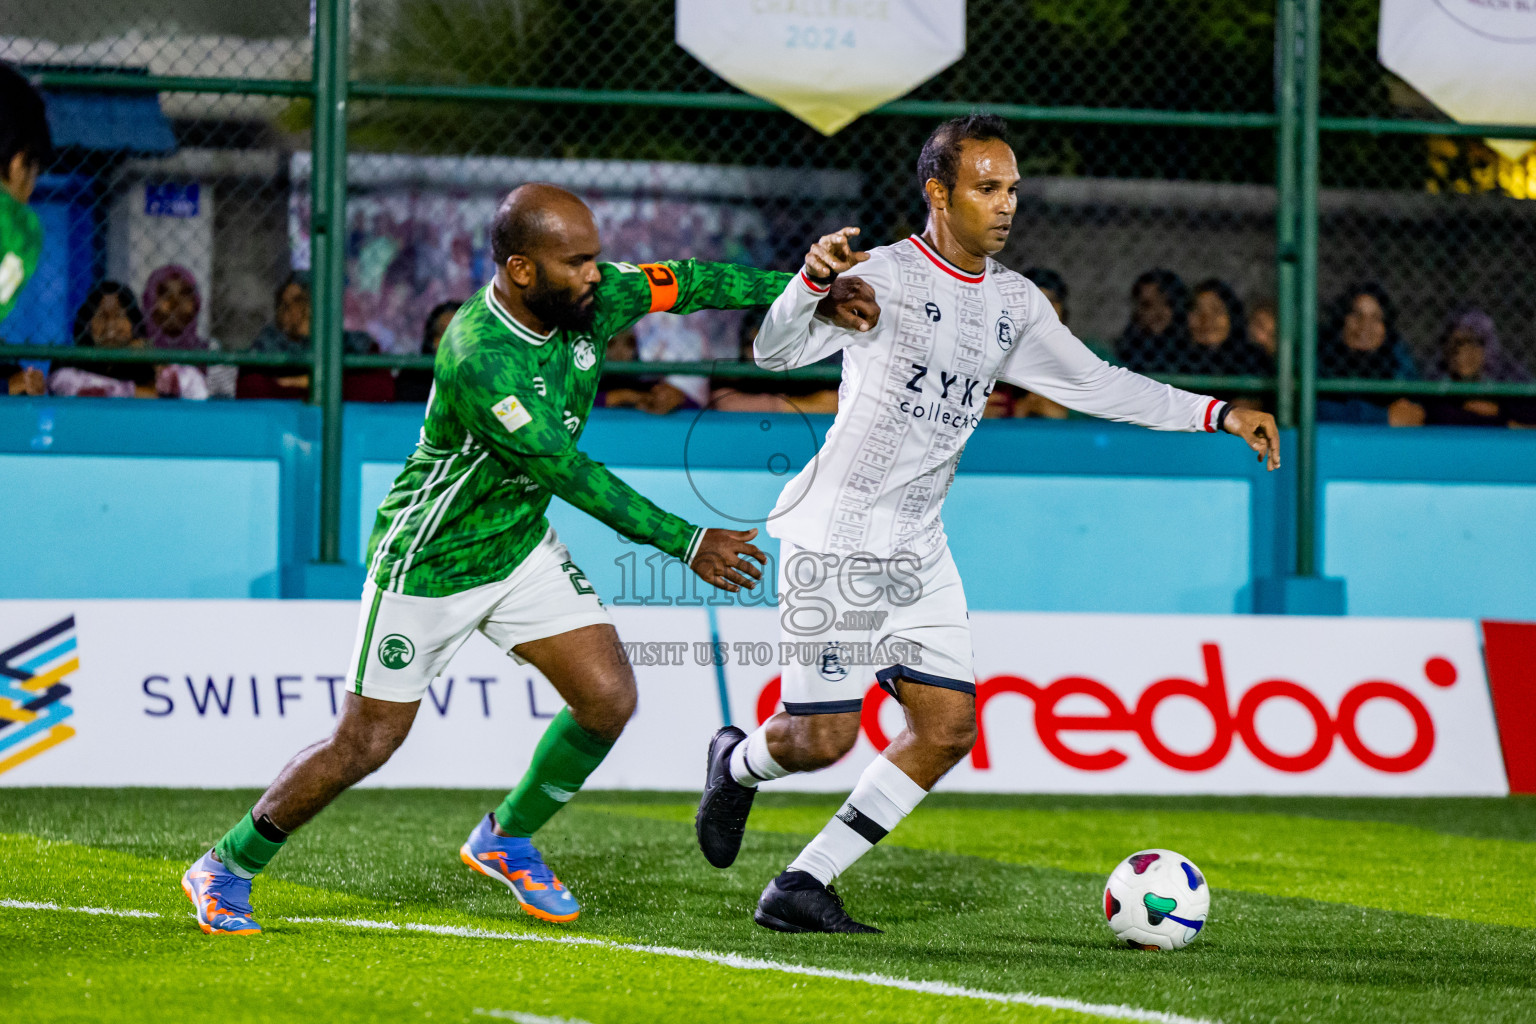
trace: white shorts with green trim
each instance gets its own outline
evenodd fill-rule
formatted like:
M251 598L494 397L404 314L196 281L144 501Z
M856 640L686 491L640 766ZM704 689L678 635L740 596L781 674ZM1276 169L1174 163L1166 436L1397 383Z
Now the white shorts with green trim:
M522 563L505 579L444 597L411 596L379 589L370 579L364 586L358 631L349 667L348 689L362 696L396 702L417 702L476 628L517 662L524 663L511 649L517 645L595 624L612 623L608 612L551 527Z
M812 552L782 540L779 571L781 638L791 656L782 659L781 690L785 710L792 715L857 713L872 681L897 697L896 678L975 695L973 655L967 605L960 577L947 545L921 559L911 555L882 560L870 555L836 555Z

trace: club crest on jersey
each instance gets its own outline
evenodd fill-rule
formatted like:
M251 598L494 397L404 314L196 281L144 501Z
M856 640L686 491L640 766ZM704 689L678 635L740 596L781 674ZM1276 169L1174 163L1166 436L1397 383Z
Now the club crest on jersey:
M841 648L839 643L833 642L821 654L820 659L819 674L828 681L840 681L847 676L848 670L841 660Z
M515 396L508 396L492 406L491 411L509 432L514 432L532 422L532 416L526 408Z
M996 328L997 342L1004 351L1010 350L1014 342L1014 328L1010 318L1005 314L999 317Z
M589 370L595 365L596 359L595 349L591 341L585 337L576 342L573 348L573 361L578 370L584 371Z

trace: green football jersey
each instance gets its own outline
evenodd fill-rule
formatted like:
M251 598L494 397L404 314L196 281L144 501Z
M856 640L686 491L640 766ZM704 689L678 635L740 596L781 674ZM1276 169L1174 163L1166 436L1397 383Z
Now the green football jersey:
M36 270L42 249L43 234L38 215L26 205L19 202L4 190L0 188L0 321L4 320L12 310L24 284Z
M380 589L416 596L441 597L505 578L521 563L547 531L546 508L555 494L629 537L687 561L703 530L658 507L577 448L598 387L609 339L650 312L745 308L770 305L792 278L790 274L691 260L639 265L602 263L593 326L583 333L560 329L542 337L512 318L487 284L460 309L443 336L434 364L434 383L419 444L378 511L369 549L369 576Z

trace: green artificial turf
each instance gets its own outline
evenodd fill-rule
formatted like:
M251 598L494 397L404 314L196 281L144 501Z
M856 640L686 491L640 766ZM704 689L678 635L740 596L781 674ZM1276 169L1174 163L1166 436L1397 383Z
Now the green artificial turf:
M457 862L457 845L499 794L450 791L350 792L294 839L255 888L255 906L269 933L249 940L200 934L176 883L183 869L249 805L255 794L211 791L0 790L0 899L144 910L161 918L128 918L0 907L0 1020L491 1020L482 1010L615 1024L626 1021L792 1021L803 1017L892 1021L1085 1021L1084 1015L659 956L605 945L574 946L355 928L292 918L363 919L600 938L942 982L1000 993L1027 992L1226 1021L1536 1021L1536 941L1530 880L1536 873L1536 803L1529 801L1403 801L935 796L839 883L854 915L888 929L884 936L784 936L755 927L748 916L757 894L838 804L828 797L762 797L741 858L726 872L708 868L693 845L689 796L583 793L539 838L547 858L587 908L572 927L545 926L519 915L506 891ZM1143 846L1172 846L1201 864L1214 889L1208 930L1188 950L1160 955L1117 948L1100 915L1103 877L1119 858Z

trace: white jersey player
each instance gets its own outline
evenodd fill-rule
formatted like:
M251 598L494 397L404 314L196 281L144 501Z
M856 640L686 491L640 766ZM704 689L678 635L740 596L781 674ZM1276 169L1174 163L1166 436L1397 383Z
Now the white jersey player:
M780 597L784 640L818 648L817 658L790 660L781 673L784 711L747 738L736 728L721 730L711 745L709 774L697 821L701 848L718 867L734 860L757 783L830 764L853 747L863 695L870 673L904 705L910 725L866 770L844 808L762 895L755 920L783 931L872 931L849 917L827 885L908 814L975 741L975 716L970 634L963 588L948 548L940 511L965 443L981 421L987 396L1000 379L1082 412L1155 429L1237 433L1276 468L1278 435L1271 417L1159 383L1098 359L1063 324L1036 285L990 258L1006 241L1015 207L1016 164L999 119L978 115L942 124L925 146L918 167L931 214L925 233L864 254L850 251L851 228L825 237L810 250L804 270L770 308L753 349L759 364L781 370L804 366L842 350L843 372L837 417L818 456L785 487L769 521L769 532L781 540ZM840 271L869 285L880 308L877 322L861 332L817 320L815 309Z

